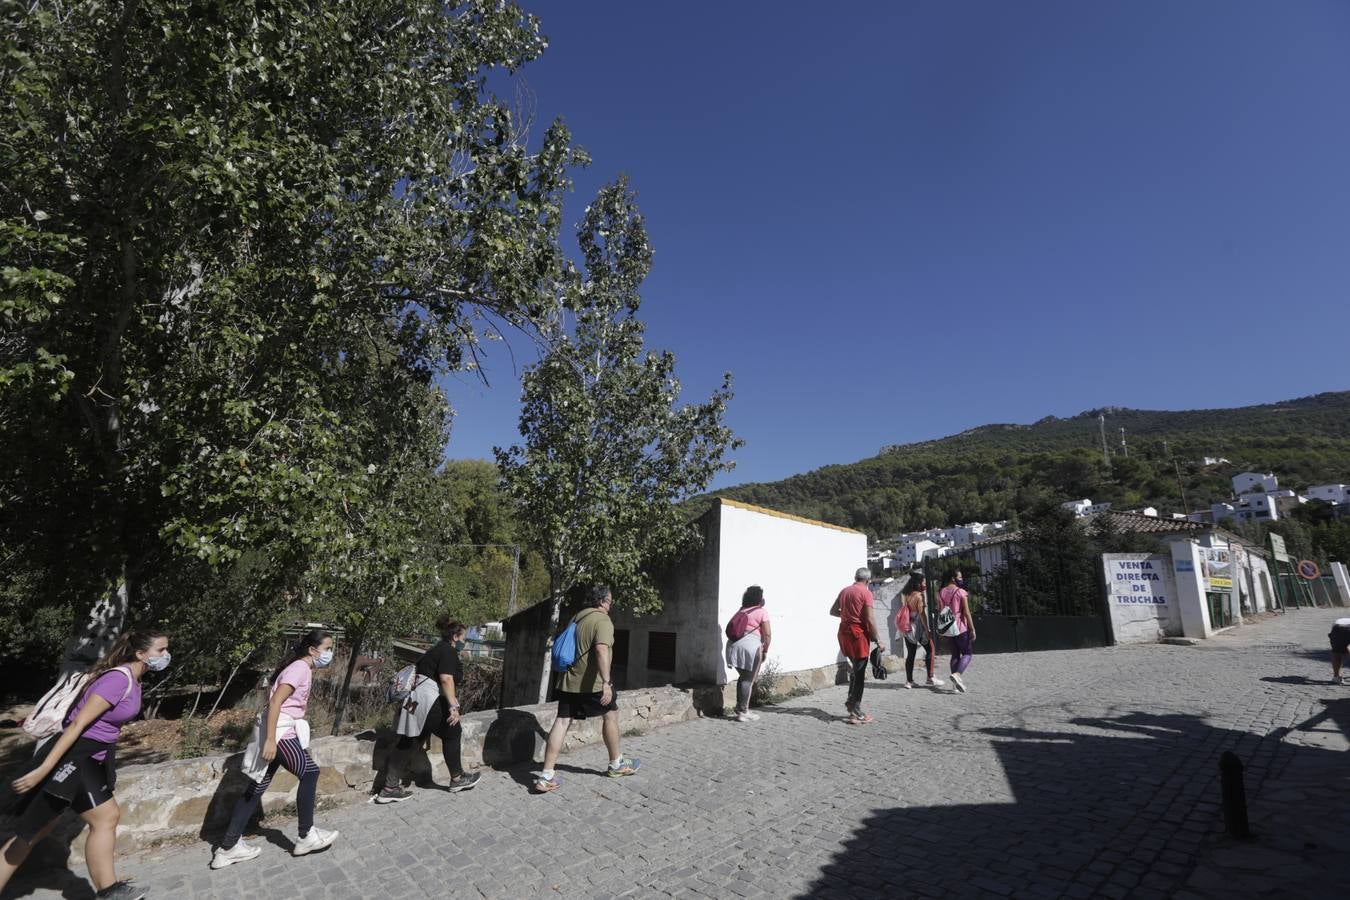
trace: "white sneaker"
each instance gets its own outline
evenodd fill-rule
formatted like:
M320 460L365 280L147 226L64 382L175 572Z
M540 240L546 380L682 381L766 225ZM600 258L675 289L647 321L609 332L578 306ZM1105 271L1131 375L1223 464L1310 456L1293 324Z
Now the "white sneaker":
M907 681L904 686L905 689L912 689L916 687L915 683L911 681Z
M959 673L952 672L950 678L957 691L963 693L967 691L967 689Z
M943 680L935 678L931 678L926 681L926 686L935 688L940 687L944 684Z
M750 721L759 721L761 718L760 714L747 710L744 714L746 718Z
M210 865L211 870L221 869L236 863L251 860L258 856L261 851L260 847L254 844L250 844L241 837L233 847L228 850L222 847L216 847Z
M298 840L295 844L292 851L294 856L301 856L325 849L335 842L339 835L338 830L328 830L313 826L307 836Z
M753 721L748 712L735 713L734 717L735 721L743 723Z

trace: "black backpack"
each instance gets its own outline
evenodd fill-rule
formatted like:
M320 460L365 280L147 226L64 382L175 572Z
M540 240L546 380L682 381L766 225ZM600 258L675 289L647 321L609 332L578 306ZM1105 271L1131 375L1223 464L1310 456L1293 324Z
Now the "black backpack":
M884 680L888 678L888 673L882 662L882 649L878 646L873 648L870 655L873 677L878 680Z

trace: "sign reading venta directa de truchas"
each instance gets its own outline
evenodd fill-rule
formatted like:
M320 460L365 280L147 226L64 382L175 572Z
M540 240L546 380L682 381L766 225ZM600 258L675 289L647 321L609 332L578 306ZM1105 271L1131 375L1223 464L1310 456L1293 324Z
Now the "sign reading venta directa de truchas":
M1162 577L1162 562L1158 557L1138 558L1122 558L1116 555L1108 555L1106 561L1112 601L1117 604L1135 604L1166 605L1169 601L1169 595Z

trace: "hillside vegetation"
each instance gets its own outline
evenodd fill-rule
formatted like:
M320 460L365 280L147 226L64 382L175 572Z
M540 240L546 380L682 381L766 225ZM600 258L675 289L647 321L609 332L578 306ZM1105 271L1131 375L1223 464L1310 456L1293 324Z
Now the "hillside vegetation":
M942 525L1019 517L1051 499L1086 498L1124 508L1151 505L1163 512L1202 509L1231 496L1230 476L1245 470L1275 471L1284 487L1302 488L1311 483L1350 481L1350 392L1335 392L1261 406L1168 412L1112 408L1089 410L1070 418L1048 417L1030 425L991 424L938 440L890 447L874 457L850 464L833 465L776 482L745 484L715 494L862 530L875 537ZM1110 466L1104 463L1097 415L1105 414ZM1125 427L1129 454L1121 452L1118 429ZM1226 458L1230 462L1204 467L1205 456Z

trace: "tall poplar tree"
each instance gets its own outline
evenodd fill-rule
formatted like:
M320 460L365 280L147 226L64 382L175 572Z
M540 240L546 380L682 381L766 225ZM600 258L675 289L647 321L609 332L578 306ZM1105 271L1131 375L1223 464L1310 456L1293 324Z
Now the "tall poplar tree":
M624 179L603 189L588 209L577 236L585 269L568 292L577 316L571 334L557 338L549 354L524 374L520 432L524 443L496 452L507 490L518 504L520 527L543 556L549 573L553 625L566 592L579 582L609 583L621 603L642 611L659 608L659 597L651 575L655 567L689 549L697 540L696 529L678 503L706 489L716 473L733 467L725 452L740 445L723 421L732 390L730 373L706 402L682 404L673 353L644 351L639 288L650 270L652 251L633 195Z

